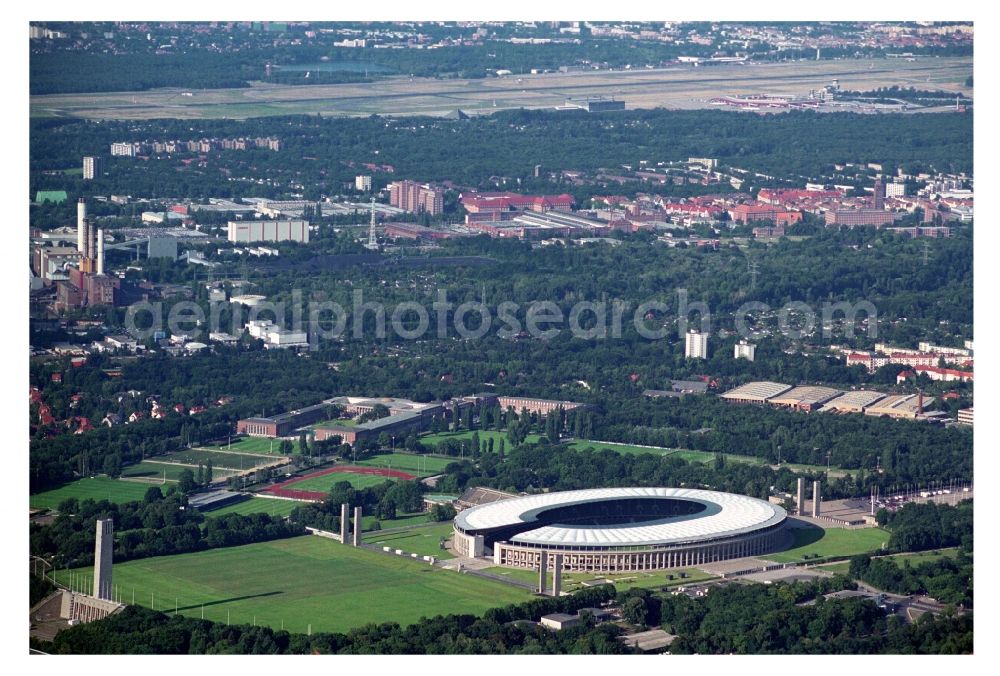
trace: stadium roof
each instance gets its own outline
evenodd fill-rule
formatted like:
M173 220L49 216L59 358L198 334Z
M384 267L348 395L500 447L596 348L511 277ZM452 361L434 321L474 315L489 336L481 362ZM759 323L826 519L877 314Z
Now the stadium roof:
M512 543L564 546L606 546L611 547L685 543L738 535L781 523L787 516L782 508L762 500L741 495L695 489L655 487L631 487L580 490L532 495L483 505L461 512L456 518L456 526L461 530L485 530L532 523L543 512L552 508L620 499L661 498L699 502L706 506L705 510L696 514L652 519L648 521L596 526L555 523L519 533L510 538Z

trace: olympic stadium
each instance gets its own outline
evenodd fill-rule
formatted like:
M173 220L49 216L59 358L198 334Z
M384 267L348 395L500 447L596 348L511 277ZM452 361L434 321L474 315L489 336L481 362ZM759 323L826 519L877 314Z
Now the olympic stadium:
M786 512L779 506L748 496L705 490L657 487L627 487L556 492L519 497L481 505L459 512L454 521L453 547L458 554L471 557L492 557L496 565L535 569L550 556L559 555L565 570L611 573L683 567L763 554L782 546Z

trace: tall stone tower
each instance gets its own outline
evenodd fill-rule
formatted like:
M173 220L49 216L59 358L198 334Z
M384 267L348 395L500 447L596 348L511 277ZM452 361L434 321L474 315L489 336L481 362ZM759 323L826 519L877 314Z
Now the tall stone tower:
M96 533L95 556L93 596L100 599L113 600L112 573L113 541L113 523L111 519L96 521Z

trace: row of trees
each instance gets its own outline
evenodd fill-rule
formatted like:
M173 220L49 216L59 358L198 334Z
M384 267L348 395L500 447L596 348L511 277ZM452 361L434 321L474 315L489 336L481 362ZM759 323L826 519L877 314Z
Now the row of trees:
M164 497L158 487L150 487L143 501L117 504L106 501L68 499L59 505L59 513L50 525L32 523L30 527L30 554L53 561L58 568L92 565L95 544L95 522L99 519L113 519L115 529L114 558L118 561L196 551L211 548L266 541L299 535L305 532L301 525L262 513L248 515L228 514L217 517L205 516L195 509L186 508L186 498L176 491Z
M54 654L494 654L618 654L634 652L615 639L622 630L611 623L595 627L591 624L555 633L530 623L514 623L515 620L538 620L542 615L555 612L572 612L580 608L598 606L614 598L615 590L611 585L602 585L560 598L540 598L521 604L492 609L479 618L469 615L439 615L405 627L393 623L371 624L343 633L292 634L267 627L243 625L231 626L174 615L170 616L137 606L129 606L122 612L99 621L75 626L60 632L51 643L32 640L32 647Z

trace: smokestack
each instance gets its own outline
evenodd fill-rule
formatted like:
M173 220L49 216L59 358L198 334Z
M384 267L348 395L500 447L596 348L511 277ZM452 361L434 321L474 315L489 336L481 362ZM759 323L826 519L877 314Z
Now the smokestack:
M97 229L97 274L104 275L105 242L104 244L104 229Z
M87 215L86 202L82 197L78 201L77 217L78 253L85 254L86 241L85 236L85 222Z
M89 219L84 219L83 224L83 243L82 254L85 259L93 259L93 251L91 225Z

